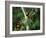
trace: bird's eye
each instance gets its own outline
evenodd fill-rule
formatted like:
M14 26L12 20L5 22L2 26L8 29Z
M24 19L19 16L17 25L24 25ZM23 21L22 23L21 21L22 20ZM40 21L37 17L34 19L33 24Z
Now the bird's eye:
M28 13L25 15L28 16L30 14Z

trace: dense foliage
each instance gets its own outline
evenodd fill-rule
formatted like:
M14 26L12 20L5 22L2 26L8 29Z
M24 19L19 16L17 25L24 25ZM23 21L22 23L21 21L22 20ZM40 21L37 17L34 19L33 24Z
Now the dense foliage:
M22 7L13 7L12 9L12 13L13 17L12 15L13 23L12 21L13 25L13 31L18 31L31 30L40 30L40 8L29 8L23 7L23 8L25 12L25 14L27 18L25 18L23 11L21 8Z

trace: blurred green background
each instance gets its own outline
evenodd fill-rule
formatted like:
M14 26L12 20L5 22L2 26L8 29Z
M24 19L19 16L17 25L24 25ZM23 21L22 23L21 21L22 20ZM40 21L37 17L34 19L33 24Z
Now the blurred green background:
M13 29L11 30L16 31L20 31L33 30L40 30L40 8L33 8L23 7L24 10L27 18L26 20L23 12L22 7L12 7L12 15L14 15L12 17L13 21L12 19L13 23L12 21L13 27L12 26Z

